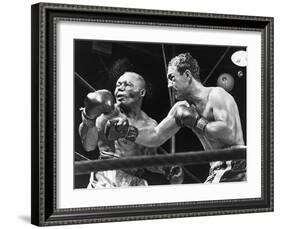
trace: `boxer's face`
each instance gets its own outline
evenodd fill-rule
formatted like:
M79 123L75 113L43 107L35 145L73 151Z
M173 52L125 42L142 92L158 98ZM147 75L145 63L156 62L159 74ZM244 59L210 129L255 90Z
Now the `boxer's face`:
M114 94L116 98L117 104L121 103L128 106L137 102L141 101L141 100L144 95L144 84L137 74L133 73L125 73L117 80L116 84L116 88Z
M174 65L170 65L168 68L167 78L168 80L168 88L172 88L172 89L174 92L175 98L178 100L183 100L185 99L185 95L187 92L188 88L187 87L188 83L187 79L188 80L185 74L186 73L181 74L177 71L177 67Z

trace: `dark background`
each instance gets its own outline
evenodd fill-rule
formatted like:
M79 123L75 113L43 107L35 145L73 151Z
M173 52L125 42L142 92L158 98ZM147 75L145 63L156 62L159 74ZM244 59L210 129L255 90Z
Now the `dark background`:
M143 76L147 83L148 87L148 92L144 100L143 109L147 114L158 122L165 118L170 108L165 66L165 57L167 64L171 58L181 53L189 51L193 57L196 58L200 66L200 72L201 82L204 82L209 73L214 70L204 85L207 86L216 86L218 77L223 73L228 73L232 75L234 79L234 87L230 92L236 101L239 109L244 136L245 144L246 142L246 67L240 67L232 63L231 56L235 51L242 50L246 50L246 47L237 47L184 44L172 44L150 43L122 42L82 40L74 40L74 78L75 82L74 95L74 113L75 120L74 133L75 151L84 156L90 159L98 159L98 150L91 152L85 152L82 147L78 133L78 127L81 121L81 116L79 108L83 106L83 99L91 90L88 86L79 79L78 75L90 84L94 89L107 89L113 92L115 87L116 80L126 71L134 71ZM176 152L203 150L203 148L197 137L187 128L182 128L176 135ZM203 183L208 174L209 164L207 164L185 167ZM165 184L168 182L164 178L159 175L153 174L146 172L144 175L150 184ZM75 176L75 188L81 188L86 187L88 183L89 175ZM184 183L195 183L196 181L186 174ZM165 150L169 151L169 141L162 146ZM237 74L239 71L243 73L243 76ZM222 62L217 63L222 57Z

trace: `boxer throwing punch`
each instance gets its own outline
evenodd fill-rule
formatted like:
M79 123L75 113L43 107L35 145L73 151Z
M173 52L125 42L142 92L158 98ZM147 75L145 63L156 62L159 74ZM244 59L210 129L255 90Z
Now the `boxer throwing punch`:
M127 157L127 156L150 155L156 154L156 148L144 146L135 142L139 129L149 126L153 127L157 127L157 122L148 116L145 112L141 110L142 102L146 92L145 87L145 82L143 77L133 72L125 72L117 81L114 95L116 99L116 103L114 103L114 98L110 91L104 90L99 90L87 95L84 102L85 107L82 110L82 122L79 127L79 132L83 146L86 151L90 151L98 147L100 152L100 159ZM143 169L129 169L127 170L120 170L102 171L95 173L91 172L90 182L87 188L108 187L133 186L141 186L148 185L147 181L141 177ZM150 171L165 174L165 170L158 168L149 168ZM177 180L179 174L174 176Z
M139 134L136 140L137 143L152 147L158 146L162 144L176 133L180 128L185 127L189 128L194 132L201 142L205 150L221 149L231 147L238 147L244 145L243 135L239 113L237 105L233 97L223 89L219 87L204 87L200 81L200 69L196 59L194 59L188 52L175 57L169 62L167 75L168 81L168 85L174 92L176 100L180 100L172 108L165 119L160 122L155 128L145 128L139 129ZM208 183L215 183L227 181L242 181L246 179L246 160L238 161L225 161L227 162L218 161L210 163L210 168L209 175L205 182Z

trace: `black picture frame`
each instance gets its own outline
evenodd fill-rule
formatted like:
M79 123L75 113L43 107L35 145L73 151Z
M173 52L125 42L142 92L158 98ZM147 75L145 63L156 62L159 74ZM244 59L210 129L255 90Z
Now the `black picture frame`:
M167 218L212 215L260 212L273 211L273 75L273 30L274 18L268 17L199 13L120 8L44 3L39 3L31 6L32 19L31 23L32 27L31 41L32 51L32 122L31 183L31 223L40 226L89 223ZM129 23L133 25L135 24L215 29L229 29L235 31L256 31L261 33L262 41L261 51L262 55L261 66L262 86L261 90L262 118L262 134L261 138L262 144L261 198L186 202L118 206L62 209L58 209L56 203L57 198L56 193L56 77L55 70L56 66L54 49L56 36L54 32L57 22L62 18L77 21L92 21L99 20L119 24Z

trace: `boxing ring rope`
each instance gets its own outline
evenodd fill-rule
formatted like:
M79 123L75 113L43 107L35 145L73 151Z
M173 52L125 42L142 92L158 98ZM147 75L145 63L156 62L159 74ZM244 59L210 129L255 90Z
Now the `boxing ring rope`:
M246 158L246 148L245 146L237 148L230 148L217 150L199 151L181 152L183 153L161 155L141 156L136 156L123 158L113 159L95 160L74 162L74 170L76 175L84 174L88 174L93 171L102 171L109 170L126 169L137 168L154 167L161 166L168 167L173 166L194 165L216 161L240 160Z
M94 92L96 91L95 88L94 88L82 77L76 72L74 72L75 77L76 77L83 83L85 87Z
M224 58L227 53L230 49L230 47L227 47L224 52L215 65L209 73L202 84L205 85L206 83L212 75L213 73Z
M90 159L81 154L77 152L75 152L74 157L75 155L75 160L82 161L86 160L89 161Z

